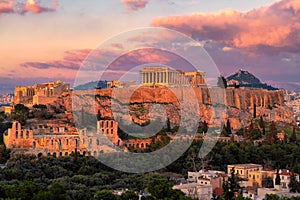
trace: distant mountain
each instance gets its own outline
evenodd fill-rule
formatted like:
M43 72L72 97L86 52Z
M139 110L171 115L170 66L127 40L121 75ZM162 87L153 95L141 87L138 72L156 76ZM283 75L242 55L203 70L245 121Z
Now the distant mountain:
M283 89L290 91L300 92L300 85L292 83L288 83L278 82L270 80L267 80L266 82L271 85L273 85L273 86L278 88Z
M271 90L276 90L278 89L271 86L266 84L267 83L262 83L259 79L252 74L247 71L241 70L240 70L234 74L227 77L227 85L232 87L237 85L239 86L246 87L261 88Z
M107 86L107 81L91 81L93 82L84 83L86 84L79 85L74 88L74 90L86 90L98 88L106 88Z

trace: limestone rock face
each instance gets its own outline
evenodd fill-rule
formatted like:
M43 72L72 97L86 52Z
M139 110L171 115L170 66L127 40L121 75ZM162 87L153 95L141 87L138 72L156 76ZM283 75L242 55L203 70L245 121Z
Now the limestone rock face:
M211 126L220 126L220 119L229 118L232 128L237 129L247 125L252 118L255 105L257 109L257 116L262 115L266 121L283 121L293 123L293 116L291 110L283 104L283 92L279 90L271 91L263 89L247 88L227 88L225 91L218 88L194 88L190 89L184 88L159 88L142 87L138 88L121 88L81 91L76 91L67 95L62 98L63 104L70 113L72 106L72 97L75 95L73 99L73 108L78 110L83 109L92 114L97 114L99 111L102 117L114 118L113 113L127 120L131 120L138 124L143 124L148 122L150 118L149 111L151 111L151 115L159 118L162 114L166 114L173 126L180 123L182 112L199 112L191 118L193 118L208 122ZM215 109L215 105L226 108L226 113Z

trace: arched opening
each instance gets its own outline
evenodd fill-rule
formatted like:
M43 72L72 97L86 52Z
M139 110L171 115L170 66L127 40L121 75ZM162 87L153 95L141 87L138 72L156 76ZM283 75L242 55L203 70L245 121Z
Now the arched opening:
M21 131L20 136L21 140L23 137L23 132Z
M36 142L34 140L32 143L32 148L35 149L36 147Z
M86 151L83 151L83 156L87 155L86 154Z
M120 140L118 140L117 145L118 146L120 146Z
M29 137L29 131L26 131L26 139L30 138Z
M141 143L141 148L144 148L144 143Z
M53 157L56 157L56 152L54 152L53 155Z
M48 151L47 156L51 156L51 155Z
M66 145L69 145L69 141L70 140L66 139Z
M99 139L96 140L96 145L99 146L100 144Z
M68 156L68 152L65 152L65 156Z
M41 158L43 154L42 153L38 153L38 158Z
M94 150L93 156L97 156L97 152L95 151Z
M61 152L60 151L59 156L62 156L64 154Z
M106 128L110 127L108 125L108 121L106 121Z
M60 138L58 141L58 149L61 150L62 148L62 144Z
M136 147L137 148L139 148L139 144L137 142Z
M15 135L16 139L18 139L18 132L17 130Z
M113 121L111 121L111 128L113 128Z
M79 148L79 143L77 139L75 139L76 147L77 148Z

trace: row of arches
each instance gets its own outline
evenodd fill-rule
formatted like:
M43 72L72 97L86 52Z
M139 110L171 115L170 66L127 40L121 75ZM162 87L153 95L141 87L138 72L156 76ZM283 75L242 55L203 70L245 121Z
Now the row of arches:
M139 148L143 148L141 149L145 148L150 145L150 144L146 142L145 143L141 142L143 143L127 143L124 145L128 148L129 147Z
M50 157L57 157L68 156L75 155L75 151L60 151L56 152L52 152L44 153L41 152L37 154L37 157L47 156ZM98 150L100 151L92 151L94 152L86 151L81 151L83 152L79 151L77 153L78 155L87 156L95 156L93 157L99 156L99 155L104 153L103 150Z

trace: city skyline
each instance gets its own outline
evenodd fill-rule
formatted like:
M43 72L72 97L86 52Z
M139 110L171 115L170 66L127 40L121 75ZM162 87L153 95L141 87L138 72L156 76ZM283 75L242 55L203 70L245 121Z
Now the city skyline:
M256 75L264 82L270 81L288 83L298 83L298 64L300 57L297 45L300 40L298 28L298 23L300 7L296 0L288 0L274 1L268 0L239 3L235 2L228 2L180 1L141 0L91 1L87 3L80 1L31 1L23 1L1 0L0 5L0 26L2 27L0 39L1 46L0 67L0 93L11 92L16 85L28 85L39 82L45 82L58 79L72 83L79 67L88 54L100 44L113 36L123 32L142 27L166 27L183 33L200 42L219 68L221 74L226 76L242 68L251 72ZM146 54L141 52L136 52L126 56L132 59L123 59L121 67L137 64L131 60L135 60ZM161 57L154 56L160 53L152 50L150 60L144 59L143 62L156 61L162 61ZM112 54L123 47L116 43L111 53ZM169 54L164 56L172 60ZM160 64L170 64L170 62L164 62ZM105 56L110 54L101 52Z

